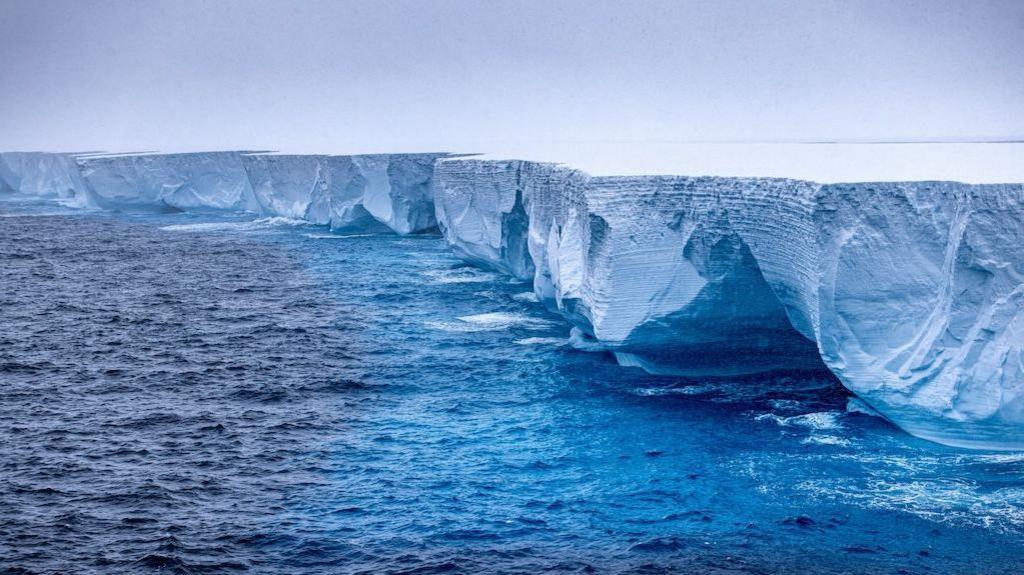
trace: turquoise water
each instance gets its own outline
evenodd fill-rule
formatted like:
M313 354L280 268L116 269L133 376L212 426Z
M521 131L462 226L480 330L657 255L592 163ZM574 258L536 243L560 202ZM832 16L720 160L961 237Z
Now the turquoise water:
M961 451L917 440L862 410L827 373L782 373L736 379L694 380L651 376L565 345L570 327L531 299L529 285L462 264L436 236L338 235L288 220L173 214L66 214L40 205L0 203L0 267L4 268L0 317L0 568L21 572L498 573L576 572L827 573L1019 573L1024 566L1024 454Z

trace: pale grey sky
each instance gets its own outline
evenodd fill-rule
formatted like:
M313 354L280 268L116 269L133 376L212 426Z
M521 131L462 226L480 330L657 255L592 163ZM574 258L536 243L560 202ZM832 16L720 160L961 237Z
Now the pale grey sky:
M0 149L104 150L266 148L300 151L460 150L485 148L487 142L594 141L1020 138L1024 135L1024 2L1019 0L911 1L791 1L415 0L302 1L178 0L0 0Z

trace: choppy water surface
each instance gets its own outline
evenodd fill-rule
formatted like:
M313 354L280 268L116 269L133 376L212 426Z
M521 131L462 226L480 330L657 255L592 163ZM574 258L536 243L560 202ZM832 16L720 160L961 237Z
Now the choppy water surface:
M911 438L877 418L848 408L849 397L827 375L791 374L733 380L691 381L648 376L564 345L569 327L531 300L529 286L460 264L436 237L340 236L285 220L215 219L182 214L148 215L48 214L38 206L0 204L0 465L0 568L10 572L373 573L699 572L704 573L1019 573L1024 566L1024 455L958 451Z

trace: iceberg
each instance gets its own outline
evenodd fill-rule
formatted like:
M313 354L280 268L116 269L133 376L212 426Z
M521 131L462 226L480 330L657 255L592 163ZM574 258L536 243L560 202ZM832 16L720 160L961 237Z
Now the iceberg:
M56 200L64 206L81 208L93 206L72 154L39 152L0 152L0 193L12 193Z
M93 203L102 208L149 207L246 211L256 211L258 207L246 172L241 163L241 152L230 151L226 152L197 152L193 153L114 155L80 157L78 161L79 169Z
M436 227L432 182L435 161L446 154L386 154L342 156L254 154L242 156L261 214L305 219L313 223L327 225L336 230L354 229L365 230L377 228L403 234L423 232Z
M612 352L620 364L660 374L694 377L737 375L783 369L830 370L864 405L916 436L951 446L1024 450L1024 184L974 184L940 181L829 183L787 178L594 175L556 163L451 156L446 154L292 155L258 152L207 152L172 154L81 155L46 153L0 153L0 192L44 197L79 207L199 209L245 211L348 230L418 233L438 229L452 250L467 262L532 282L534 299L566 318L573 328L567 342L580 349ZM439 283L473 280L445 277Z
M435 190L439 226L453 250L467 260L533 281L538 298L574 324L574 343L613 351L620 363L656 373L695 376L739 374L785 368L829 368L845 386L873 408L909 433L948 445L1000 449L1024 449L1024 226L1024 185L975 185L947 182L828 184L777 178L594 176L559 165L519 161L444 159L436 166Z

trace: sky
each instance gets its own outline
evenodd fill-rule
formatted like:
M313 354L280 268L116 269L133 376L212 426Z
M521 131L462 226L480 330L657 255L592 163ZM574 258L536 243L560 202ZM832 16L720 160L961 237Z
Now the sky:
M1017 0L739 1L461 0L263 0L0 0L0 150L85 151L256 149L330 152L486 149L492 143L627 142L1024 139L1024 2Z

